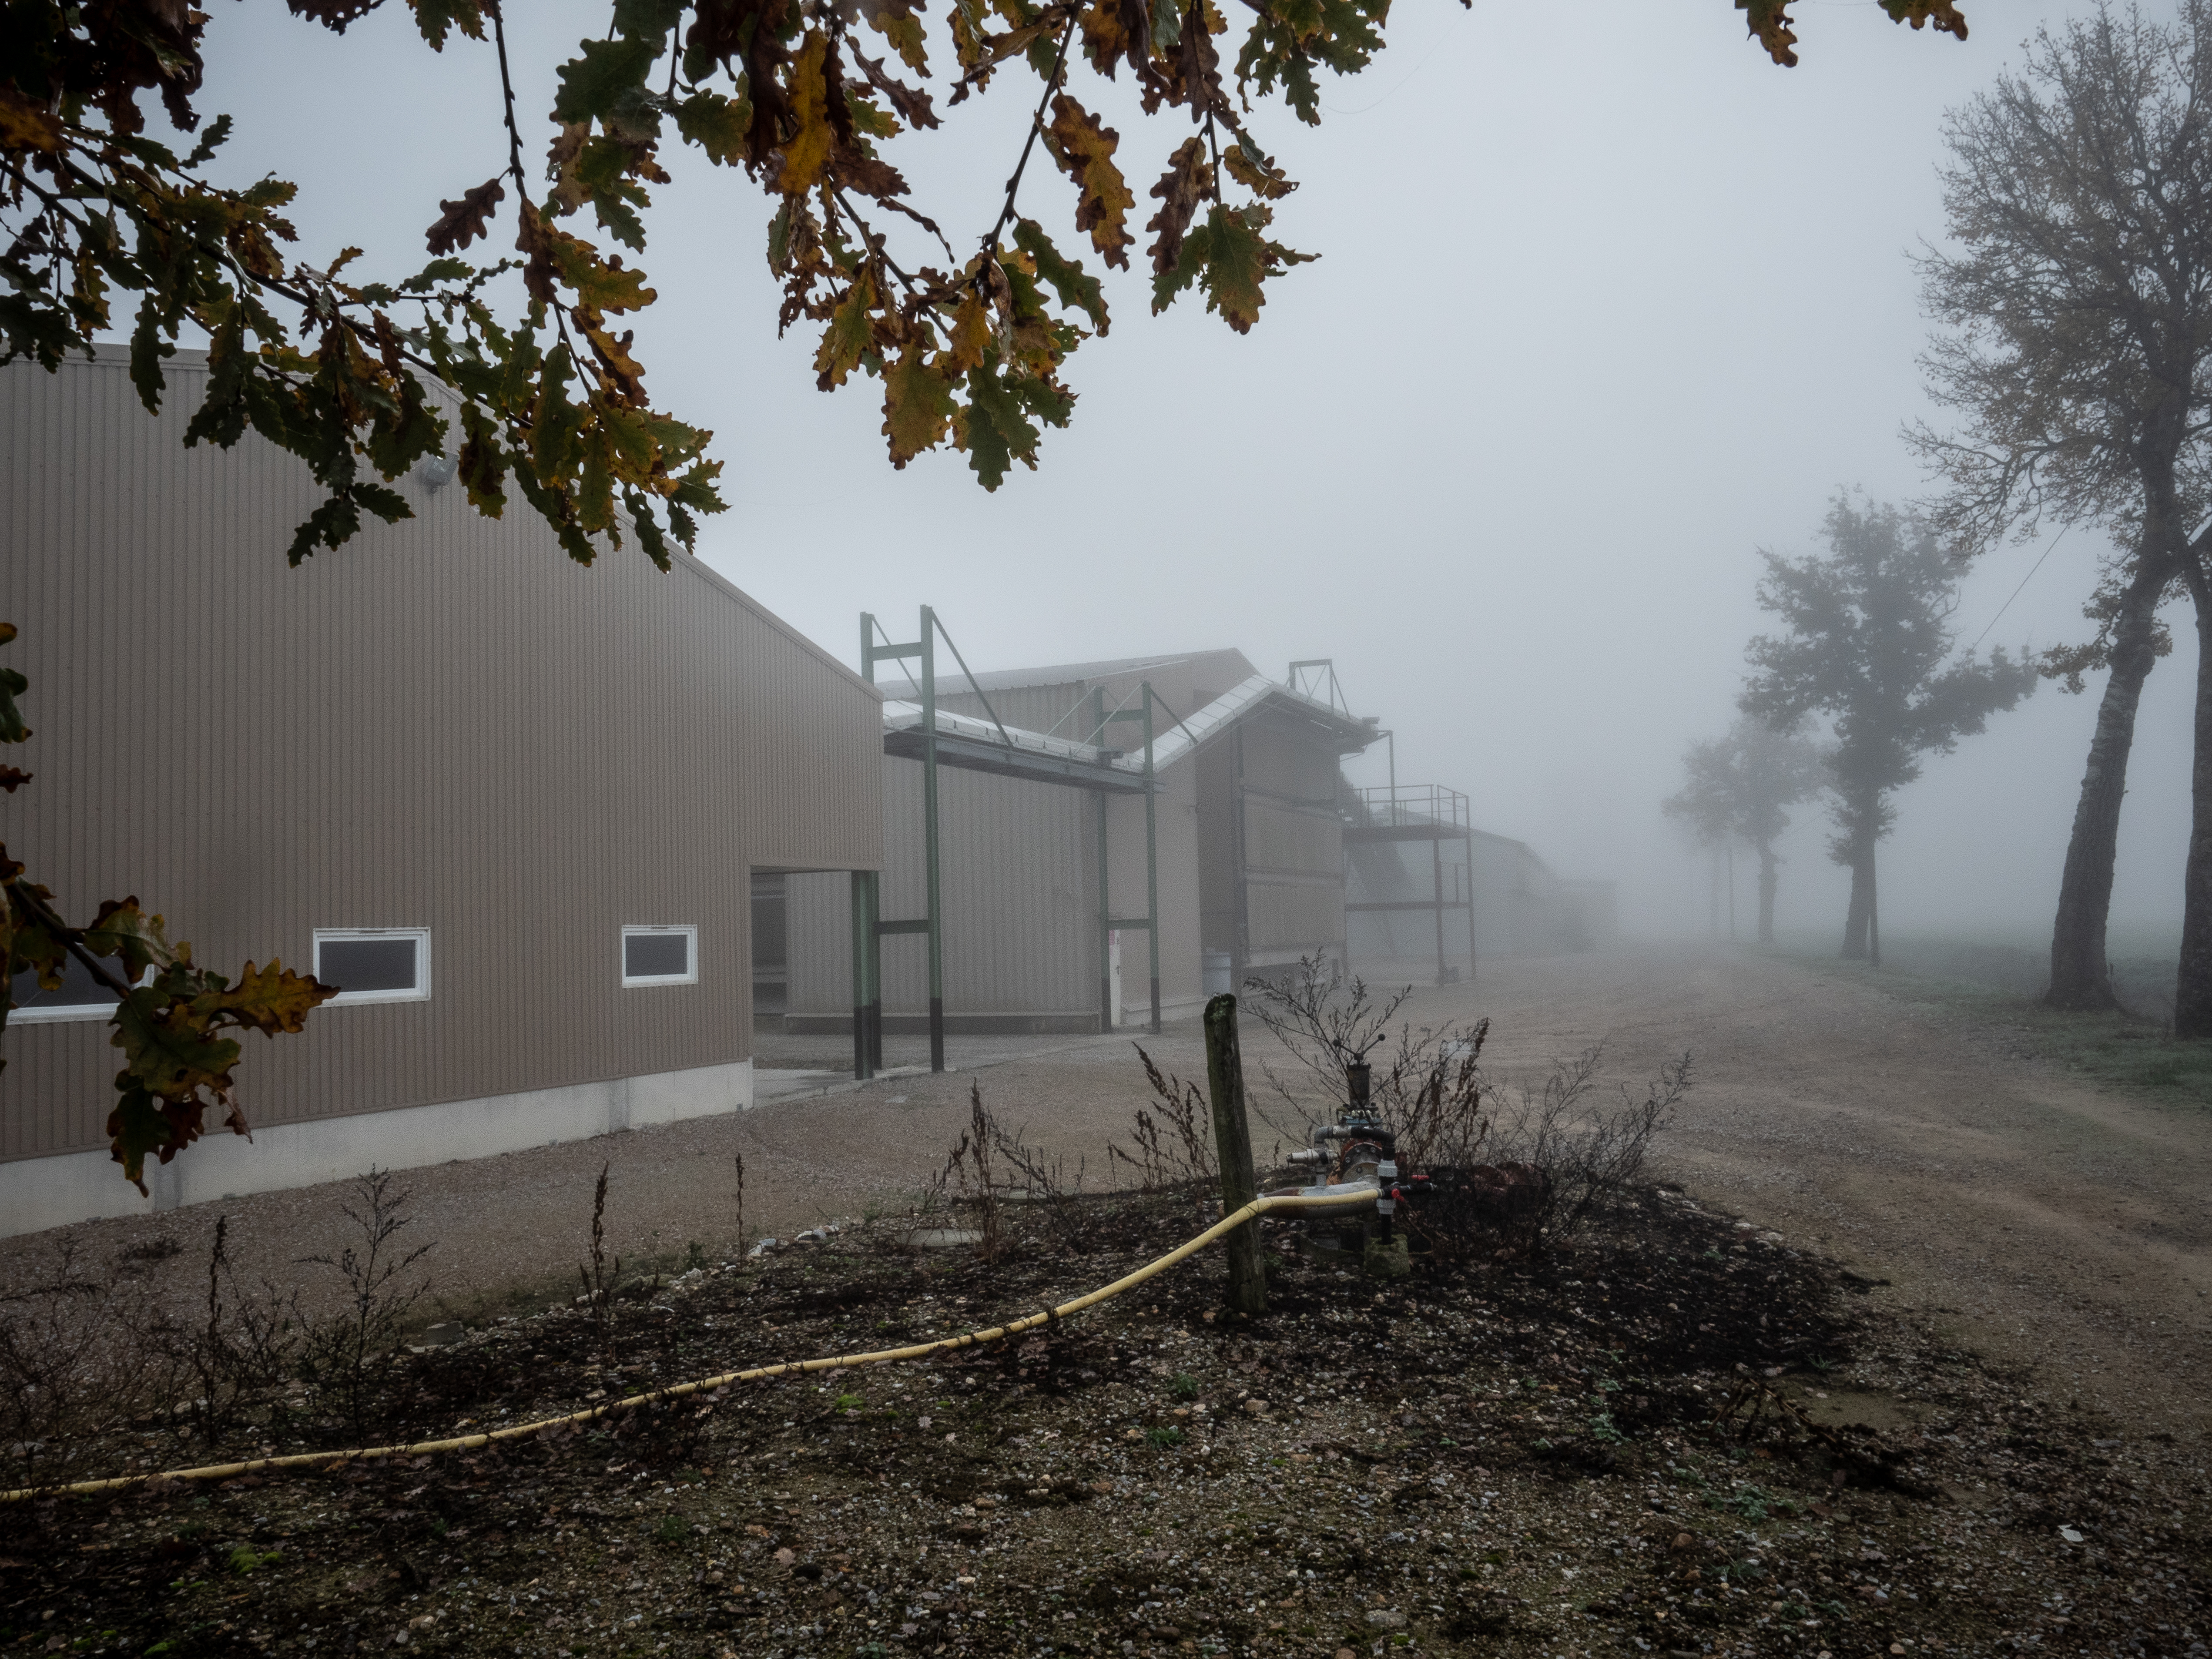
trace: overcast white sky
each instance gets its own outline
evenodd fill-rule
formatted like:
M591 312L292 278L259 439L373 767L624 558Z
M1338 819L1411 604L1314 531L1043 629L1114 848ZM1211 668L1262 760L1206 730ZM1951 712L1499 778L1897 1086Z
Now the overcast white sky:
M1278 675L1290 658L1331 657L1355 706L1398 731L1400 777L1467 790L1480 826L1528 840L1561 873L1619 878L1626 921L1646 932L1703 927L1705 882L1658 813L1687 742L1727 726L1755 611L1756 549L1805 551L1838 485L1903 498L1923 487L1896 433L1923 404L1914 358L1924 336L1905 252L1943 228L1935 176L1942 112L1989 82L2051 5L1972 0L1970 43L1897 28L1868 0L1802 0L1801 68L1771 67L1726 0L1595 0L1574 7L1399 0L1389 48L1364 77L1328 85L1318 131L1269 108L1257 127L1304 187L1282 207L1277 234L1324 258L1275 283L1261 325L1242 338L1192 303L1152 319L1140 277L1110 279L1115 331L1075 356L1076 423L1047 437L1042 469L987 495L952 453L890 470L872 385L815 392L810 336L777 341L757 188L675 154L645 265L662 297L638 326L650 389L672 410L714 429L732 507L702 538L714 567L850 660L863 608L897 619L933 603L977 670L1228 644ZM302 258L363 242L366 270L411 270L437 203L495 173L503 156L492 52L465 40L432 58L397 5L337 40L262 0L213 8L206 109L234 112L233 176L272 170L301 182ZM1882 871L1885 923L2034 936L2047 927L2095 702L2045 690L1906 791ZM2177 648L2148 688L2123 836L2115 924L2178 929L2186 827L2191 628L2176 610ZM958 243L987 226L1027 113L996 94L896 156ZM2102 543L2081 530L2059 545L1990 637L2014 645L2075 637ZM511 8L525 114L550 107L553 70L605 8L533 0ZM1844 885L1807 811L1784 878L1784 925L1840 927ZM1185 129L1078 86L1115 118L1139 198ZM2035 546L1998 553L1966 578L1958 620L1978 635L2038 556ZM1025 185L1024 209L1073 238L1071 189L1046 165ZM1381 748L1353 775L1380 781Z

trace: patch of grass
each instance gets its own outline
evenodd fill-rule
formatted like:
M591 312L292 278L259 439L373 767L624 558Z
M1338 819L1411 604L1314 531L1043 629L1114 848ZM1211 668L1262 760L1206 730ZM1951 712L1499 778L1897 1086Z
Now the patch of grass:
M1188 1373L1178 1373L1172 1379L1170 1387L1171 1395L1181 1401L1196 1398L1202 1390L1198 1379Z
M1954 980L1921 975L1887 966L1878 973L1860 963L1807 954L1794 958L1818 971L1883 992L1999 1041L2022 1057L2059 1063L2103 1086L2150 1095L2167 1103L2212 1108L2212 1042L2175 1040L2160 1023L2124 1013L2069 1012L2046 1008L2036 997Z
M1186 1437L1185 1431L1177 1425L1164 1425L1149 1429L1146 1437L1149 1443L1156 1447L1166 1449L1182 1445Z
M661 1516L653 1534L655 1542L668 1547L678 1546L687 1541L690 1536L690 1528L681 1518L672 1514Z
M240 1576L249 1576L259 1569L278 1563L282 1559L280 1552L258 1553L247 1546L240 1546L230 1551L227 1559L229 1570Z

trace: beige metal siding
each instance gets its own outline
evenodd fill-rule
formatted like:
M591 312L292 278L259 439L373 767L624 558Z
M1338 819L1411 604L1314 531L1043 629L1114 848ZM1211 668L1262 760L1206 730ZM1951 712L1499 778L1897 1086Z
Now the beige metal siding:
M104 896L135 891L213 963L277 957L305 969L315 927L428 927L432 1000L321 1009L304 1036L248 1043L240 1078L248 1115L274 1123L729 1062L750 1053L749 869L875 867L882 858L876 694L729 585L693 564L661 576L632 548L580 568L518 501L500 523L471 512L459 489L402 484L418 516L286 568L290 530L318 499L304 468L254 438L228 453L180 445L203 370L173 363L167 412L145 416L118 362L44 373L21 364L0 371L0 615L23 630L7 660L29 675L30 785L0 805L0 835L76 915ZM0 1157L18 1158L97 1146L111 1093L105 1024L13 1027L0 1084ZM698 926L699 983L627 991L618 986L619 927L641 922Z
M945 767L939 770L945 1007L951 1013L1090 1014L1097 1007L1095 806L1088 792ZM850 1011L849 883L842 877L794 878L788 889L789 1008L811 1014ZM921 764L886 756L883 761L887 851L882 911L886 921L926 916ZM927 1012L927 938L894 934L883 940L884 1006L895 1014Z

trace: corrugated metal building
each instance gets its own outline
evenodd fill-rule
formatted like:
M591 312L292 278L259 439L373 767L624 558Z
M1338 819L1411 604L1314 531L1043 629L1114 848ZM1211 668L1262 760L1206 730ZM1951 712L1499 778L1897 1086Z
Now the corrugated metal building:
M580 568L519 502L497 523L417 478L403 484L417 516L287 569L286 544L319 497L303 466L252 435L230 452L181 444L205 369L194 353L172 359L167 412L145 415L117 352L49 374L25 364L0 370L0 616L22 630L7 660L28 675L32 742L11 755L36 781L0 803L1 836L76 918L105 897L136 892L211 964L271 957L364 988L316 1012L302 1036L248 1043L239 1075L254 1143L216 1133L149 1176L155 1206L497 1152L745 1106L751 1101L750 872L879 868L883 848L881 694L725 581L691 562L662 575L632 548ZM104 1151L114 1062L103 1010L44 1006L10 1022L0 1085L0 1227L13 1232L145 1206Z
M1101 723L1103 716L1136 707L1147 684L1156 701L1156 833L1162 1018L1195 1012L1209 993L1319 951L1343 950L1343 857L1336 790L1340 758L1373 741L1373 723L1261 675L1238 651L1219 650L984 674L939 685L939 708L974 724L986 742L1001 724L1012 736L1121 748L1133 763L1141 747L1130 722ZM1105 793L947 767L940 773L945 1020L949 1030L1086 1031L1150 1018L1146 941L1141 931L1121 933L1119 990L1102 983L1102 923L1144 915L1146 872L1142 794ZM784 893L787 1022L798 1030L848 1030L852 1007L850 897L836 879L792 878ZM884 759L884 917L918 918L925 910L921 768L897 751ZM884 940L883 1004L888 1029L921 1030L928 1002L921 938ZM894 749L919 718L909 705L886 705Z

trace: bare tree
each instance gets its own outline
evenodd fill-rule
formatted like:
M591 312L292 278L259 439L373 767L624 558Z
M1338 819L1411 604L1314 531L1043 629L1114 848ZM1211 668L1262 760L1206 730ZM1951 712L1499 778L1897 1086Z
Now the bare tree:
M2038 666L2078 693L2089 670L2109 670L2080 793L2054 923L2049 1002L2061 1007L2116 1007L2105 946L2118 830L2141 689L2154 662L2171 647L2156 611L2178 587L2196 598L2200 641L2212 644L2207 535L2191 533L2212 507L2212 0L2179 0L2168 22L2107 5L2033 36L2022 67L1951 114L1944 134L1953 161L1942 173L1950 247L1919 259L1924 308L1941 330L1923 362L1936 399L1961 417L1955 432L1915 427L1907 435L1947 485L1936 509L1938 529L1967 552L2055 523L2098 525L2126 550L2107 563L2087 611L2098 629L2089 643L2044 653ZM2212 648L2200 659L2195 797L2176 1030L2212 1033Z
M1780 860L1772 844L1790 825L1789 808L1814 795L1828 781L1828 759L1821 746L1791 726L1779 731L1759 720L1742 718L1721 738L1693 743L1685 754L1685 788L1662 804L1664 813L1686 824L1703 844L1739 841L1756 852L1760 861L1758 943L1773 945L1773 919Z
M1990 714L2013 706L2034 689L2037 671L1996 648L1984 662L1970 651L1955 656L1949 621L1957 592L1953 569L1926 526L1891 507L1838 495L1826 518L1829 556L1792 560L1768 552L1758 602L1788 624L1788 635L1753 638L1746 653L1753 670L1740 701L1746 713L1785 726L1817 710L1833 717L1832 858L1852 871L1843 957L1881 961L1875 848L1893 823L1893 792L1919 776L1923 754L1951 752L1960 737L1981 732Z

